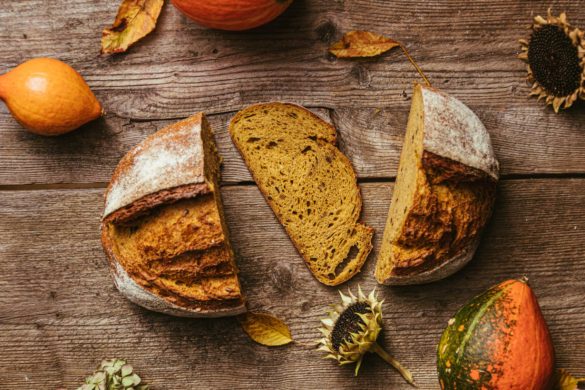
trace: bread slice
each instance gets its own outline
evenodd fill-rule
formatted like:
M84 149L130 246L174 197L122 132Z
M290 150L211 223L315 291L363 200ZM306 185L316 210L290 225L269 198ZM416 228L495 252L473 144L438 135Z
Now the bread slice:
M199 114L161 130L146 139L123 158L114 173L106 194L105 209L102 225L102 243L109 260L117 288L132 301L149 309L179 316L198 317L213 317L239 314L246 310L238 279L234 253L230 244L219 191L219 159L211 130L203 114Z
M375 275L379 283L390 284L415 284L429 282L443 278L457 271L472 258L479 241L479 236L490 215L495 197L495 186L498 179L498 164L493 151L489 134L477 116L466 106L458 100L431 88L415 85L407 130L381 248L377 261Z
M336 129L303 107L285 103L267 103L250 106L239 112L231 121L229 127L230 134L259 188L313 274L319 281L327 285L337 285L346 281L359 272L372 248L373 229L358 222L362 205L360 190L351 163L336 146Z

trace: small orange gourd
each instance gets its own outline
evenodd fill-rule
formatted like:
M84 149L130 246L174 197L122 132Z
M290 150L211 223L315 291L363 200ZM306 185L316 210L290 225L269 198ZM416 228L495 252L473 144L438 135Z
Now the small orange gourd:
M24 127L31 132L39 135L52 136L63 134L71 131L90 121L102 116L102 107L82 77L70 66L58 60L49 58L36 58L23 63L12 70L0 76L0 99L5 102L13 117Z

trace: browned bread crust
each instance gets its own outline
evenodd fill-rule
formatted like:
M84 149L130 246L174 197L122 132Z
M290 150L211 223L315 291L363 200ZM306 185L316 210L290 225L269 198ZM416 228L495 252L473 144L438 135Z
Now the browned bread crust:
M219 161L212 134L203 114L198 114L151 135L127 154L116 169L106 193L105 210L102 225L102 244L109 260L116 285L123 294L132 301L149 309L180 316L211 317L238 314L246 310L238 279L234 253L229 241L227 228L224 221L218 183Z
M416 86L396 183L376 268L376 278L382 284L414 284L431 282L448 276L462 267L471 259L478 245L481 233L491 216L498 174L498 164L492 149L489 134L473 112L456 99L428 87Z
M237 113L229 125L230 134L264 197L285 229L310 270L319 281L327 285L337 285L346 281L359 272L372 248L373 229L359 222L362 204L361 194L353 168L349 160L336 146L336 129L305 108L292 104L274 102L250 106Z
M158 191L158 192L146 195L125 206L114 211L103 219L106 222L112 222L118 224L128 222L141 216L148 213L152 209L164 204L172 203L184 199L192 198L210 193L210 189L205 182L200 184L191 184Z
M422 162L426 175L419 176L418 189L408 217L397 240L392 247L394 267L393 273L400 276L417 274L426 271L451 258L476 240L491 214L496 184L495 180L485 173L429 152L424 152Z

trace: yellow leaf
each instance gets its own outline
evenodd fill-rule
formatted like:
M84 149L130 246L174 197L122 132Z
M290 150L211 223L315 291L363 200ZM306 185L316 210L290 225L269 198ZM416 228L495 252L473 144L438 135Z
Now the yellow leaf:
M164 0L122 0L114 24L110 27L103 30L101 44L102 46L101 53L114 53L125 52L130 46L144 37L154 30L164 2Z
M362 31L353 31L345 34L342 39L331 46L329 50L332 54L339 58L372 57L377 56L394 48L400 46L400 43L384 36L370 32Z
M585 378L576 378L571 375L567 370L563 369L557 369L557 378L555 386L555 390L577 390L580 383L585 382Z
M293 341L289 328L283 321L269 314L249 312L239 317L237 317L244 331L255 341L260 344L268 346L278 346L285 345Z

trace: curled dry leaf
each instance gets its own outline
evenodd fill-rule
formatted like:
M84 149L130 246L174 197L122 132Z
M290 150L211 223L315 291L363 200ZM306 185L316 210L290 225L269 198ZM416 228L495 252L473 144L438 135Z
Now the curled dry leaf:
M259 313L249 312L238 317L240 324L245 332L255 341L260 344L267 346L279 346L288 344L293 341L290 330L286 324L281 320L267 313Z
M332 54L339 58L373 57L384 53L396 47L400 47L400 43L384 36L370 32L364 31L352 31L345 34L342 39L331 46L329 50Z
M557 369L557 379L555 385L555 390L575 390L579 389L579 384L585 384L585 378L576 378L571 375L567 370L563 369Z
M119 8L114 24L110 27L103 30L101 44L102 46L101 53L114 53L125 52L130 46L144 37L154 30L164 2L164 0L123 0Z
M371 57L380 55L396 47L400 47L404 54L428 86L432 85L422 70L410 55L405 46L399 42L375 33L364 31L352 31L345 34L341 40L332 45L329 49L330 53L339 58L350 58Z

